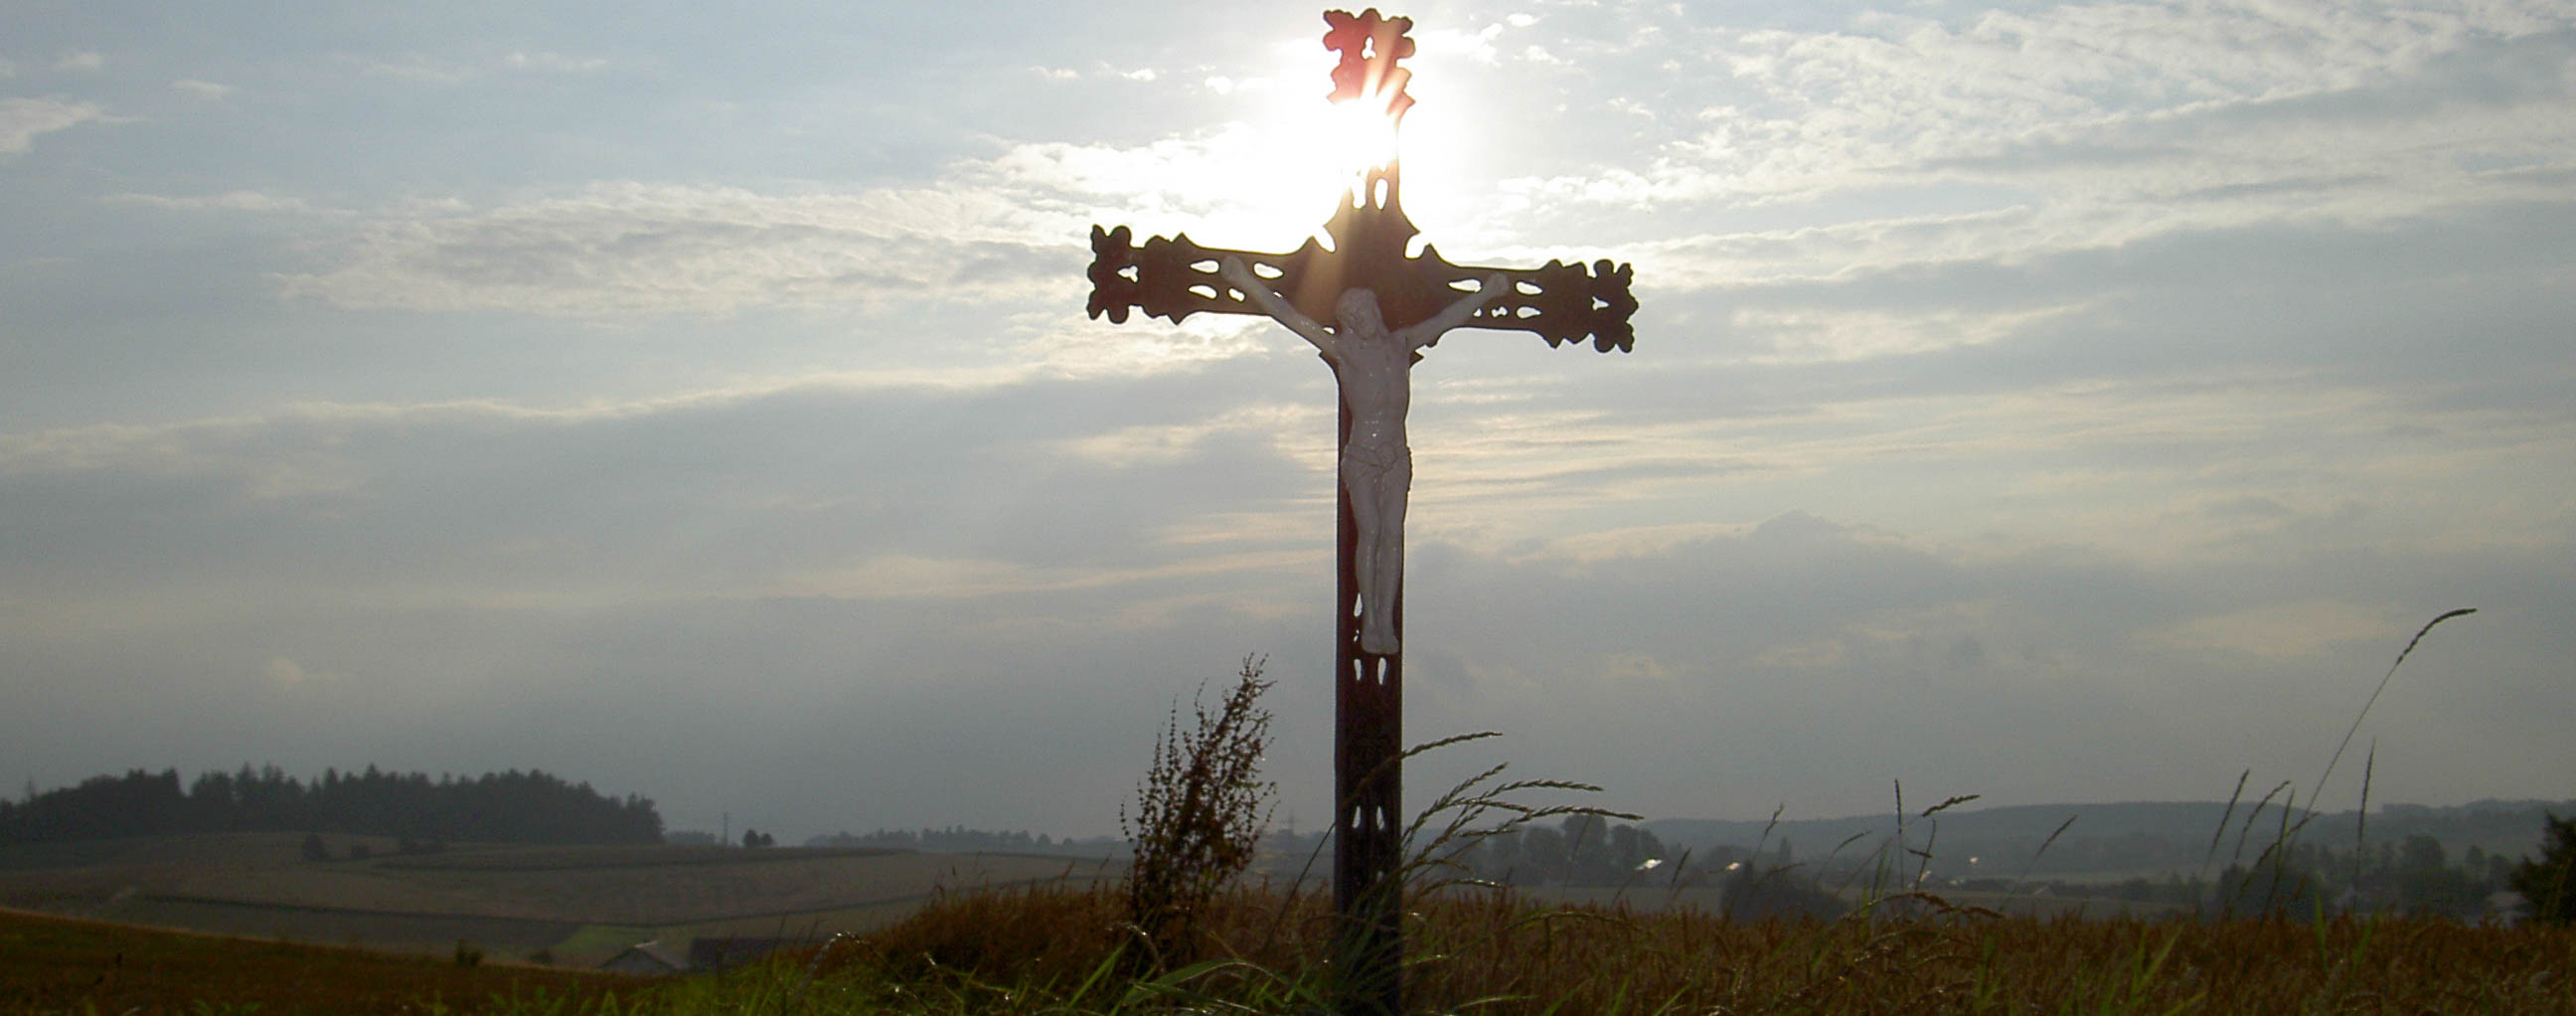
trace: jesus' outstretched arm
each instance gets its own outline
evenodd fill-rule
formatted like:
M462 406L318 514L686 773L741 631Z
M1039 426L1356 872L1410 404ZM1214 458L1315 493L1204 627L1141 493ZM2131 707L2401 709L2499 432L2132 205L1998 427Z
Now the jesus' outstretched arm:
M1478 291L1454 301L1430 319L1407 328L1397 334L1408 349L1419 349L1435 343L1443 334L1464 324L1481 308L1509 291L1510 282L1504 275L1494 274L1483 280Z
M1220 274L1263 311L1314 345L1328 357L1337 358L1339 353L1334 333L1303 314L1273 291L1267 282L1253 273L1239 257L1228 256L1220 264Z

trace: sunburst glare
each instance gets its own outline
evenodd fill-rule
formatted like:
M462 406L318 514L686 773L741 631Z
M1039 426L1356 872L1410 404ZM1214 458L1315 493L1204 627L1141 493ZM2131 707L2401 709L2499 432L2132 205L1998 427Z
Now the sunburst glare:
M1196 235L1291 246L1302 237L1315 234L1368 168L1385 166L1402 156L1407 208L1426 229L1455 199L1447 194L1420 204L1416 196L1460 186L1453 128L1461 111L1417 106L1404 118L1400 136L1383 99L1371 96L1340 103L1326 101L1326 88L1311 86L1313 58L1302 45L1284 56L1279 76L1256 80L1269 87L1238 88L1236 97L1259 94L1262 98L1238 110L1244 133L1230 140L1248 144L1252 150L1227 153L1224 163L1233 173L1198 180L1199 188L1222 187L1221 208L1208 209L1187 227ZM1436 101L1454 105L1465 98L1445 93Z

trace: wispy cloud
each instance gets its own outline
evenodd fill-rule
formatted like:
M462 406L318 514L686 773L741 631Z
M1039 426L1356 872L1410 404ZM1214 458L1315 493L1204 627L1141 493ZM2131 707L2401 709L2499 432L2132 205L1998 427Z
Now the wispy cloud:
M595 185L569 196L450 214L427 209L378 217L335 246L327 270L283 276L285 292L342 306L440 312L497 309L554 315L721 314L744 309L853 305L889 300L968 299L979 293L1024 290L1032 278L1055 278L1067 272L1075 227L1060 214L1023 207L992 191L946 186L847 193L766 194L730 187L621 183Z
M2576 21L2555 4L2495 5L2398 17L2331 4L2235 5L2181 9L2112 3L1946 20L1872 12L1835 31L1680 29L1643 56L1710 71L1710 77L1675 77L1655 104L1699 110L1692 132L1664 138L1654 158L1633 168L1606 164L1580 174L1511 181L1524 213L1549 207L1736 208L1795 202L1812 217L1851 209L1980 199L1988 212L2015 211L2027 221L2009 234L1984 229L1963 236L1996 257L2119 244L2171 231L2312 218L2368 223L2457 205L2551 198L2552 182L2480 172L2485 165L2576 167L2576 96L2559 68L2576 44ZM1736 266L1682 265L1695 276Z
M59 100L0 97L0 156L15 156L28 151L34 138L43 134L68 128L86 122L105 119L103 112L94 104Z
M1260 134L1238 123L1197 137L1171 137L1132 147L1041 142L1015 143L996 156L951 164L937 183L785 192L719 186L604 181L565 195L478 209L453 203L416 204L386 211L324 253L328 268L284 276L286 292L343 306L428 311L503 309L554 315L724 313L752 307L846 306L925 298L959 300L1066 290L1078 282L1088 227L1106 221L1132 222L1140 233L1194 229L1220 235L1268 236L1288 247L1316 228L1317 208L1328 208L1333 174L1306 172Z
M207 101L221 101L239 89L234 86L196 79L180 79L172 82L171 87L174 91Z
M137 205L172 210L220 210L262 212L309 212L326 211L314 207L300 197L272 195L252 190L238 190L212 195L175 196L128 192L105 195L101 200L108 203Z
M571 55L548 51L512 51L479 56L460 56L414 53L396 58L342 56L343 61L356 64L362 74L422 84L448 86L506 74L588 74L608 69L611 65L605 58Z
M586 73L606 69L610 62L601 57L578 57L557 53L556 52L512 52L500 58L499 65L512 70L559 73Z

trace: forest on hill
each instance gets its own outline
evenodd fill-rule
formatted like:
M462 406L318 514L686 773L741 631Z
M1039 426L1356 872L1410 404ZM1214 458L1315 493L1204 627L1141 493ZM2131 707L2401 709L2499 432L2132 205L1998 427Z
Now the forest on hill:
M0 844L188 833L280 831L399 837L410 840L568 844L659 843L664 825L651 800L633 794L618 799L538 770L489 773L476 777L383 772L371 765L361 773L343 774L332 768L308 783L271 765L255 770L246 765L236 772L208 771L184 786L176 769L89 778L75 786L37 793L31 787L24 801L0 801Z

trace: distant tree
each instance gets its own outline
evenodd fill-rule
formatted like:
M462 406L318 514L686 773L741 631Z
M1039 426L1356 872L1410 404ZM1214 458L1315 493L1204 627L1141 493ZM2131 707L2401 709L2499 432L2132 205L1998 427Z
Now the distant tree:
M1606 885L1619 883L1623 876L1613 856L1609 822L1599 815L1578 813L1566 816L1559 825L1566 844L1569 885Z
M2438 840L2429 835L2418 834L2407 836L2400 847L2399 870L2414 872L2437 870L2447 867L2446 851Z
M236 773L207 772L183 789L176 770L95 777L74 786L33 795L23 805L0 801L0 842L38 842L197 832L288 831L300 828L319 833L543 843L648 843L660 840L661 821L650 800L634 796L618 800L540 772L498 774L464 782L445 777L434 785L424 773L392 774L371 766L357 775L331 770L307 785L272 765L256 769L244 764Z
M308 833L301 845L301 856L306 861L326 861L330 859L330 853L322 837L317 833Z
M1560 829L1539 825L1531 825L1523 828L1519 837L1520 859L1527 884L1542 885L1566 880L1569 870L1569 856L1566 839Z
M2532 919L2561 924L2576 922L2576 818L2561 819L2552 813L2546 815L2540 858L2518 864L2511 877L2512 887L2530 902Z
M352 860L365 860L371 857L372 853L371 848L363 842L350 844L347 851L348 857Z

